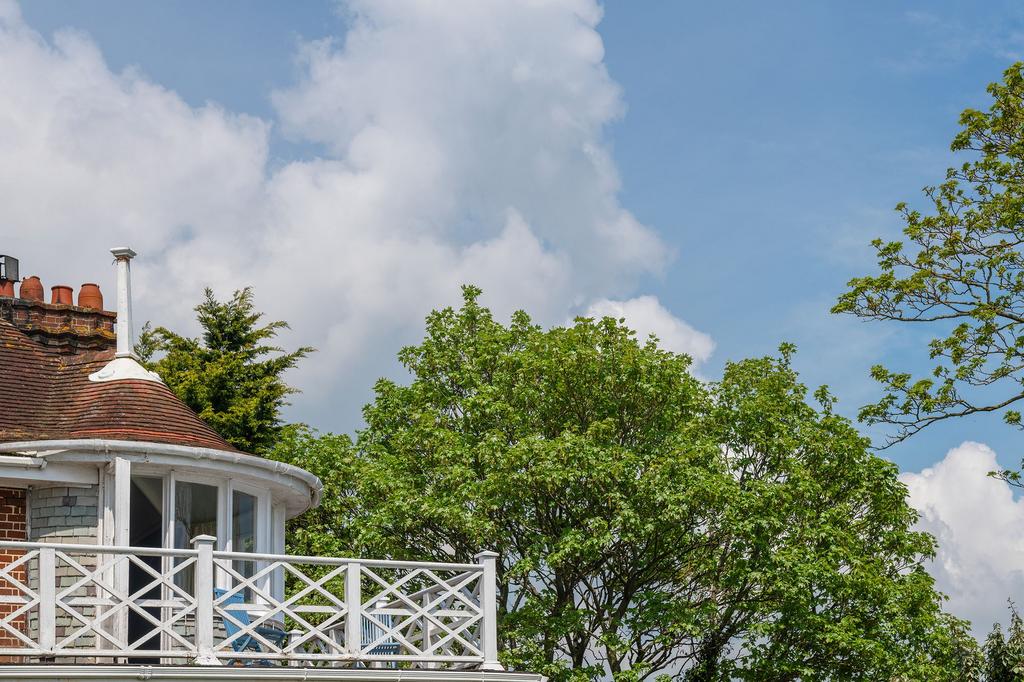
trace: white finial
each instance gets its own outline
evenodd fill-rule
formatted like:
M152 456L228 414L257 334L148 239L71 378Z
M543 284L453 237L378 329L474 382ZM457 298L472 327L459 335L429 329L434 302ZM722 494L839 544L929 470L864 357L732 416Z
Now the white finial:
M127 357L135 358L132 315L130 260L137 255L130 247L118 247L110 250L117 262L117 297L118 301L117 314L117 343L116 358Z
M116 357L103 368L89 376L90 381L102 382L129 379L146 380L160 382L160 377L155 373L145 369L139 362L134 350L130 272L130 260L137 255L131 248L124 247L110 249L117 262L117 295L118 301L116 329L117 339Z

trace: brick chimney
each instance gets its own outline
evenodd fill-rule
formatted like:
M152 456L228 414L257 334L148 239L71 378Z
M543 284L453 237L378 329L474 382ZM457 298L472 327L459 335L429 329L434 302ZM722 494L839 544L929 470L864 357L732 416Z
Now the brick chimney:
M80 352L115 349L117 344L115 331L116 313L98 309L102 304L102 297L97 287L91 283L83 286L84 291L79 294L78 305L72 304L71 288L61 285L52 288L53 293L52 302L46 303L41 295L41 283L37 277L30 277L23 281L16 297L12 296L14 283L5 280L7 286L0 286L0 320L8 322L28 336L55 353L71 355Z

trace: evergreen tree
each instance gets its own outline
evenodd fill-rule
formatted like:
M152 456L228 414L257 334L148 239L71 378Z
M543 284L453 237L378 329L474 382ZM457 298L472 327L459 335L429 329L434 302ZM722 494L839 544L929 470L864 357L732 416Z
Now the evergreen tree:
M233 445L246 452L262 453L273 445L281 430L280 412L288 395L297 392L283 380L283 373L315 349L304 346L288 353L269 343L288 324L281 320L259 326L262 314L254 310L252 289L247 287L234 293L231 299L225 302L218 301L210 288L205 289L205 300L195 308L203 332L200 338L184 337L163 327L152 329L147 322L135 350L147 366L158 373L168 386L205 421Z

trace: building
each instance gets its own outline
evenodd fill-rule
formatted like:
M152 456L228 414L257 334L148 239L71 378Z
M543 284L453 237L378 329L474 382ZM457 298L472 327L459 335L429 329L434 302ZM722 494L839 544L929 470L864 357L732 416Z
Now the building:
M483 551L472 564L441 564L285 555L285 521L320 503L321 481L304 469L239 452L205 424L133 356L130 272L132 249L113 249L117 271L117 313L104 310L102 291L94 283L81 286L76 306L70 286L53 286L48 304L39 278L18 279L16 260L0 256L0 434L0 660L0 679L363 679L491 679L538 682L539 676L502 671L497 655L495 555Z

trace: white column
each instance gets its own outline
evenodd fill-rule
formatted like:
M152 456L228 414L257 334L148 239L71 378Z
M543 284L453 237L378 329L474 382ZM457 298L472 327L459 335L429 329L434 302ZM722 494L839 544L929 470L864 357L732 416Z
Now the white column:
M345 647L348 654L357 657L362 653L362 613L361 590L361 566L359 562L350 562L347 567L345 593L346 614Z
M112 545L123 547L130 545L130 533L131 461L123 457L115 457L113 461L113 486ZM122 594L129 595L129 561L126 555L117 554L106 556L115 562L113 579L115 588ZM108 619L114 638L118 641L128 643L128 609L123 609ZM98 556L98 561L103 562L106 557Z
M125 247L110 249L117 262L117 297L118 301L117 316L117 344L116 357L135 357L132 318L131 284L130 279L130 260L137 255L131 248Z
M214 574L213 551L216 538L209 535L199 535L191 541L198 553L195 571L196 628L195 641L197 653L196 660L197 665L221 665L214 653Z
M483 651L484 661L480 666L480 670L500 671L504 669L498 659L497 634L497 579L496 574L498 554L492 551L479 552L475 557L483 570L480 586L480 599L482 612L481 635L481 647Z
M39 647L48 653L54 649L56 636L56 592L57 594L55 567L55 548L49 547L39 549L39 594L40 598L39 607Z

